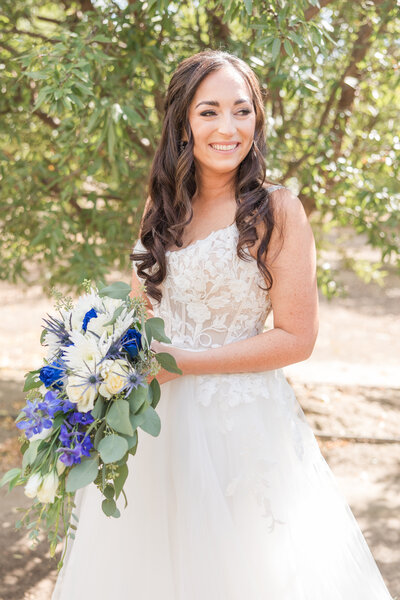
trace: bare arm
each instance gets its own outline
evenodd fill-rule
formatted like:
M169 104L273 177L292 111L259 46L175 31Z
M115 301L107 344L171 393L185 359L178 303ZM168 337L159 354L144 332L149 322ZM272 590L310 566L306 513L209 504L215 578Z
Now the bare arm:
M318 298L316 278L316 256L314 239L311 228L300 200L288 190L277 190L273 194L278 226L284 226L283 244L275 230L272 236L268 252L268 265L274 280L270 293L274 319L273 328L255 336L219 347L200 352L191 352L157 343L155 349L159 351L163 350L173 354L184 375L221 373L256 372L281 368L290 364L306 360L311 354L316 340L318 329ZM255 254L255 247L251 251Z

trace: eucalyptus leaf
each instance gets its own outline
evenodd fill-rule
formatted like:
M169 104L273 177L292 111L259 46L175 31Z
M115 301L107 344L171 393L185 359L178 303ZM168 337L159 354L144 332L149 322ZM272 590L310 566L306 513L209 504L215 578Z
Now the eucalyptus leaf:
M145 418L143 422L140 425L141 429L142 429L151 435L155 437L159 435L161 428L161 423L160 418L156 411L154 410L152 406L149 406L143 414Z
M111 406L105 418L106 421L112 428L120 433L123 433L132 436L133 434L133 430L129 420L130 404L127 400L122 399L118 399L113 401Z
M122 458L128 450L128 444L126 440L122 437L116 434L108 435L101 440L98 446L98 450L102 459L105 464L112 463Z
M84 487L94 481L98 474L99 458L97 453L89 458L82 458L80 463L73 466L66 479L66 492L74 492L78 489Z
M151 406L155 409L157 406L160 399L161 393L161 387L157 379L153 378L150 383L149 386L149 398Z
M92 408L91 413L94 419L98 419L99 420L103 418L105 410L105 402L102 396L98 396L98 397L95 402L93 409Z
M112 499L104 499L102 502L102 509L104 513L108 516L112 516L112 515L115 511L117 507L115 501Z
M155 357L160 364L165 370L182 375L182 370L178 368L175 358L169 353L162 352L157 354L156 352Z
M165 325L163 319L156 317L150 317L145 323L145 328L148 341L151 343L151 339L153 338L161 342L167 343L171 343L171 339L166 336L164 329Z
M137 434L137 430L135 430L132 436L124 435L126 434L120 434L127 440L128 446L128 450L129 450L134 446L137 444L138 439Z
M129 419L132 426L133 430L136 430L139 425L140 427L145 420L143 413L138 413L140 414L130 414Z
M143 404L148 398L148 388L140 385L132 391L128 398L129 405L131 414L135 414Z
M117 281L107 286L102 288L98 293L100 297L107 296L116 299L126 299L129 294L131 290L130 286L124 282Z

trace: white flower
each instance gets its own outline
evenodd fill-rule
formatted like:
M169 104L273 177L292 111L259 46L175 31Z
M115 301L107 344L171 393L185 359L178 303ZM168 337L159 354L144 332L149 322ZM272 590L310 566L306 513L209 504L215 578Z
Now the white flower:
M99 347L100 342L93 336L87 336L77 331L73 331L71 334L71 339L74 344L65 348L64 355L65 361L70 369L76 373L83 372L87 372L87 368L94 370L103 357L102 352Z
M120 392L126 384L126 379L129 372L129 365L126 361L120 360L108 361L113 363L112 366L106 365L103 372L105 373L104 382L100 385L99 392L104 398L108 399L112 396Z
M54 502L55 496L59 483L59 479L57 474L53 469L53 471L44 476L43 482L37 492L37 496L39 501L43 503L50 503Z
M70 321L68 317L67 326L70 331L72 326L72 331L76 331L81 332L84 318L87 312L89 312L92 308L96 309L95 304L99 301L98 297L93 290L91 293L80 296L76 302L74 307L70 313Z
M58 475L61 475L64 471L66 468L66 464L61 461L59 457L57 460L56 467Z
M30 443L31 442L37 440L42 440L47 438L48 437L49 437L53 430L53 426L49 427L51 428L43 428L43 430L39 433L35 434L29 438Z
M68 379L66 390L69 399L72 403L76 403L78 411L83 412L89 412L94 406L94 400L96 399L98 392L98 386L89 384L86 380L79 376L71 375Z
M37 472L31 475L28 480L24 488L24 494L30 498L35 498L37 494L38 489L41 485L43 481L43 477Z
M192 302L187 305L187 310L188 316L192 319L198 324L200 324L210 318L211 314L208 308L203 303L199 302Z

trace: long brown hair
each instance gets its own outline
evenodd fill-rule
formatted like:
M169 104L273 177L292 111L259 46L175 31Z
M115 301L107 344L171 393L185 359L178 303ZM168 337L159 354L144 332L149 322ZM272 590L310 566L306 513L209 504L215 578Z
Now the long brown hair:
M235 220L239 232L237 255L244 260L254 260L242 251L245 244L254 245L258 238L255 225L264 222L263 233L257 253L257 265L267 283L267 291L272 285L272 275L261 259L266 253L275 223L273 211L265 185L265 158L266 151L265 118L262 94L256 74L243 60L225 51L206 50L189 57L182 61L173 74L169 84L164 104L165 113L160 141L154 156L149 179L149 196L141 223L140 239L146 251L130 253L130 259L136 262L138 276L145 280L146 293L159 302L163 295L158 287L166 276L165 250L171 245L182 246L182 236L184 228L192 220L193 214L191 200L196 191L195 168L193 153L194 142L188 118L190 104L200 83L209 74L227 65L233 66L242 76L249 86L256 117L254 140L252 147L237 169L235 181L235 197L237 206ZM181 144L184 131L187 137L187 144Z

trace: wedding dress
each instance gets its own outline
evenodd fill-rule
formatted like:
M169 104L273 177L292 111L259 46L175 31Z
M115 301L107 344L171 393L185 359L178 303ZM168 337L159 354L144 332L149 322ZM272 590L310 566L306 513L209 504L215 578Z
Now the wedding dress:
M182 376L163 384L157 410L162 423L159 437L153 437L139 428L139 442L136 455L128 458L129 475L125 485L128 507L121 494L117 502L121 515L118 519L106 517L101 508L102 496L93 483L75 494L79 522L74 541L69 539L64 565L59 574L51 600L388 600L392 599L357 522L319 448L317 441L281 368L263 372ZM161 316L173 345L196 352L260 334L271 306L268 294L257 286L264 285L255 260L246 262L236 257L237 229L234 224L214 231L186 247L166 253L167 276L162 285L163 299L153 305L155 316ZM134 248L144 249L139 239Z

